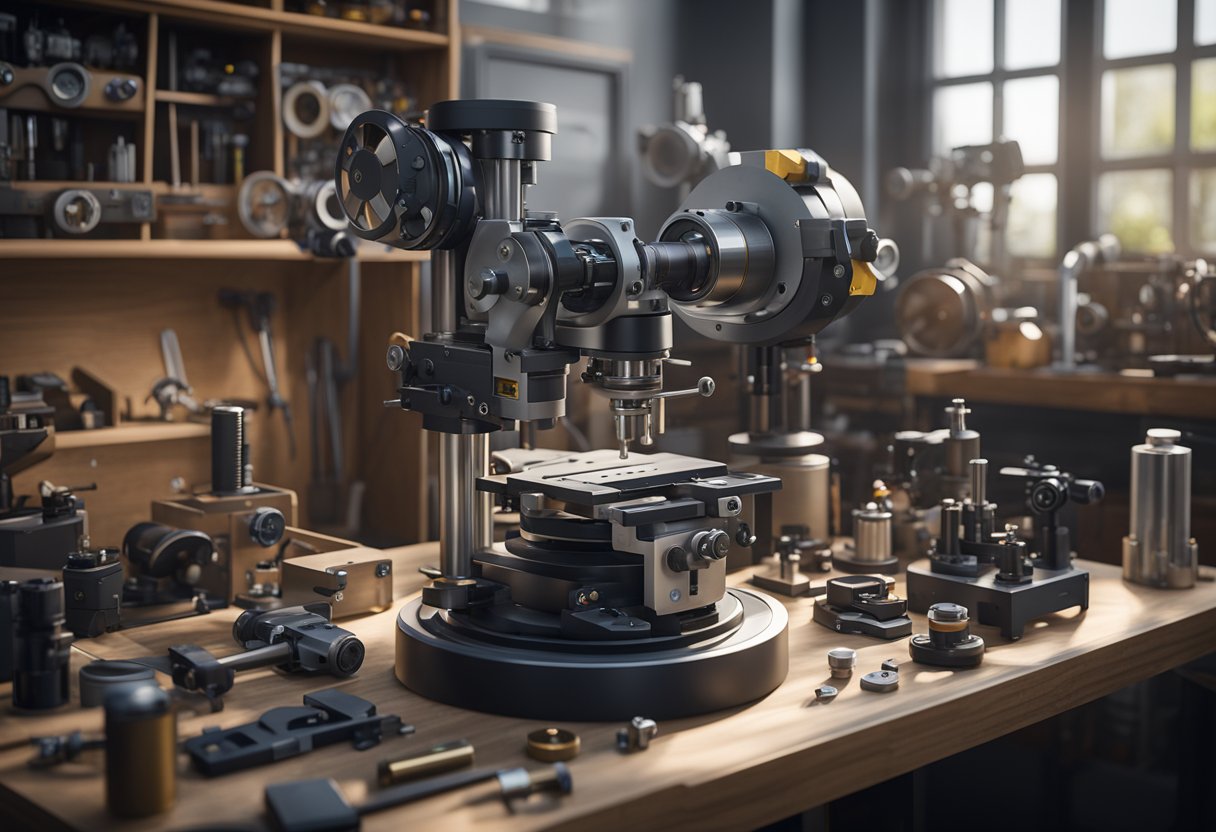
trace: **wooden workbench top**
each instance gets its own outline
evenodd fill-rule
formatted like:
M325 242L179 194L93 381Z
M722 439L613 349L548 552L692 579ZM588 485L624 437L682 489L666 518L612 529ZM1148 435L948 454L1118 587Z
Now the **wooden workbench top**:
M1149 416L1201 418L1216 418L1216 377L1195 375L1161 379L1142 371L1111 372L1087 371L1063 373L1047 368L1029 370L986 367L974 361L911 359L907 363L906 384L908 394L925 396L964 397L970 401Z
M469 804L487 789L471 788L364 818L367 830L490 828L510 830L548 828L579 830L649 828L741 829L772 822L984 742L1216 650L1216 585L1207 582L1187 591L1158 591L1126 585L1115 567L1086 563L1091 572L1091 608L1083 615L1073 610L1031 625L1021 642L1003 643L992 627L975 628L990 644L983 665L975 670L950 671L911 664L905 639L887 643L860 636L840 636L811 621L811 600L786 600L790 616L790 675L777 691L756 703L717 714L662 723L651 749L624 757L613 748L618 724L566 724L582 736L582 754L571 763L575 793L558 801L536 799L510 812L495 799ZM0 753L0 814L46 831L59 825L83 829L174 829L234 822L260 828L265 783L333 776L351 801L359 801L374 784L377 760L461 737L475 743L478 766L540 766L523 755L524 735L543 723L459 710L423 699L398 684L392 673L396 607L423 582L414 569L437 558L434 543L393 550L399 599L393 611L343 622L367 645L367 659L359 676L340 685L417 727L413 737L391 738L365 753L338 744L293 759L214 779L202 778L179 757L178 800L171 814L137 823L119 824L105 813L101 752L88 752L78 762L42 772L25 768L26 750ZM162 653L169 644L189 641L228 653L233 610L199 618L108 635L74 648L73 672L90 657L119 658ZM178 738L194 736L205 726L229 726L251 721L271 706L300 704L304 693L334 685L329 678L283 677L270 670L240 674L221 714L182 714ZM101 728L101 711L70 708L49 716L0 715L0 743L29 735ZM859 650L857 671L833 703L815 703L813 689L829 680L826 650L843 645ZM890 656L901 662L901 688L890 695L860 691L857 680ZM923 616L914 615L914 633L926 630Z

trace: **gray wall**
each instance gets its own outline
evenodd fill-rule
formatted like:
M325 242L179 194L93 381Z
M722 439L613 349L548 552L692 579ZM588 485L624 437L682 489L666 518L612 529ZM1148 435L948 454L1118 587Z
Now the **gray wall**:
M542 14L513 10L471 0L462 0L459 8L463 24L518 30L596 43L630 50L634 58L626 73L625 108L630 142L638 126L660 123L671 118L671 80L676 72L674 44L677 38L677 3L672 0L550 0L550 12ZM643 236L653 235L677 204L675 192L653 187L641 175L634 148L631 143L627 150L629 177L629 213L634 217ZM517 97L528 99L528 90L520 90ZM605 206L604 212L617 206Z

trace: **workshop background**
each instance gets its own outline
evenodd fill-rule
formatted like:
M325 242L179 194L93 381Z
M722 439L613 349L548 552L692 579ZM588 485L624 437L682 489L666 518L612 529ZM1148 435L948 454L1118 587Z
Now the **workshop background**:
M11 495L36 495L42 482L73 488L88 505L91 542L116 547L153 501L191 492L209 480L207 401L247 403L254 478L298 492L298 526L380 547L434 539L435 452L416 415L383 404L395 395L384 357L390 334L426 332L430 305L427 254L350 241L328 185L345 122L371 105L418 118L431 103L453 97L534 99L557 104L559 132L528 203L561 216L632 216L647 240L727 150L810 147L855 184L875 228L899 245L900 264L868 304L827 331L805 364L808 424L825 435L834 468L833 528L843 534L889 462L895 432L943 428L949 400L964 396L993 466L1020 465L1028 454L1107 485L1103 502L1076 509L1073 540L1080 557L1117 564L1129 525L1129 450L1151 427L1176 427L1193 453L1192 528L1203 564L1215 566L1216 472L1216 283L1204 258L1216 257L1216 0L807 0L249 0L0 0L0 369L16 395L39 392L57 413L53 456L11 473ZM1193 668L1185 684L1173 672L887 785L883 799L912 800L918 824L989 813L995 787L1003 821L1085 829L1164 828L1215 811L1211 698L1194 687L1212 676ZM741 355L678 326L674 387L710 372L719 383L713 409L693 400L673 400L661 449L725 460L728 436L747 420ZM541 446L582 448L612 445L612 423L603 408L570 407L579 418L536 437ZM993 476L990 496L999 504L1021 504L1021 481ZM1049 372L1062 362L1091 367L1082 374ZM858 818L884 810L858 796Z

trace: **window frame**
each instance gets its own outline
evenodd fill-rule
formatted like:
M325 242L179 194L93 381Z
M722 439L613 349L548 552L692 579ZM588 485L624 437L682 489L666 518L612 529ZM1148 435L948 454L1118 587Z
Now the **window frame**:
M1087 227L1095 236L1108 230L1098 228L1099 208L1099 181L1102 174L1114 171L1168 170L1172 176L1170 201L1172 212L1170 227L1175 253L1186 258L1216 254L1216 243L1209 249L1202 249L1192 244L1190 229L1190 181L1192 172L1216 166L1216 150L1195 150L1191 148L1192 111L1192 65L1197 60L1216 57L1216 43L1200 46L1195 43L1195 23L1198 0L1172 0L1176 5L1176 45L1172 52L1109 59L1105 57L1105 26L1106 0L1095 2L1093 26L1094 36L1091 124L1093 140L1093 159L1090 172L1092 181L1088 203ZM1101 144L1102 112L1101 88L1105 73L1110 70L1171 64L1175 72L1175 136L1172 150L1166 153L1103 160Z
M937 77L938 0L927 0L927 46L924 67L929 115L924 143L928 150L927 159L936 156L939 151L934 145L937 91L944 87L987 82L992 85L992 142L1002 137L1004 124L1004 84L1010 80L1054 76L1057 81L1057 115L1056 160L1048 164L1026 164L1024 174L1052 173L1056 181L1055 251L1047 256L1008 255L1024 262L1056 262L1061 254L1065 228L1063 203L1065 146L1069 115L1065 106L1067 98L1068 0L1059 2L1060 38L1057 60L1054 64L1011 70L1005 68L1006 8L1009 0L993 0L993 68L990 72L953 77ZM1002 242L1008 252L1008 238Z

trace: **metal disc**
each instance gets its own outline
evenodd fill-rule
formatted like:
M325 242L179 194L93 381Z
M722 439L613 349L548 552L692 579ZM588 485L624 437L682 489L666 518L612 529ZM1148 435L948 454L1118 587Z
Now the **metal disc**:
M706 641L704 645L669 648L661 637L603 649L578 651L569 639L546 650L533 638L529 648L482 642L446 627L441 612L412 599L398 614L395 671L398 680L419 694L451 705L488 712L534 719L611 721L628 720L640 712L659 720L706 713L740 705L767 695L783 681L788 671L788 616L783 605L767 596L737 588L727 590L744 608L743 620L733 633Z

